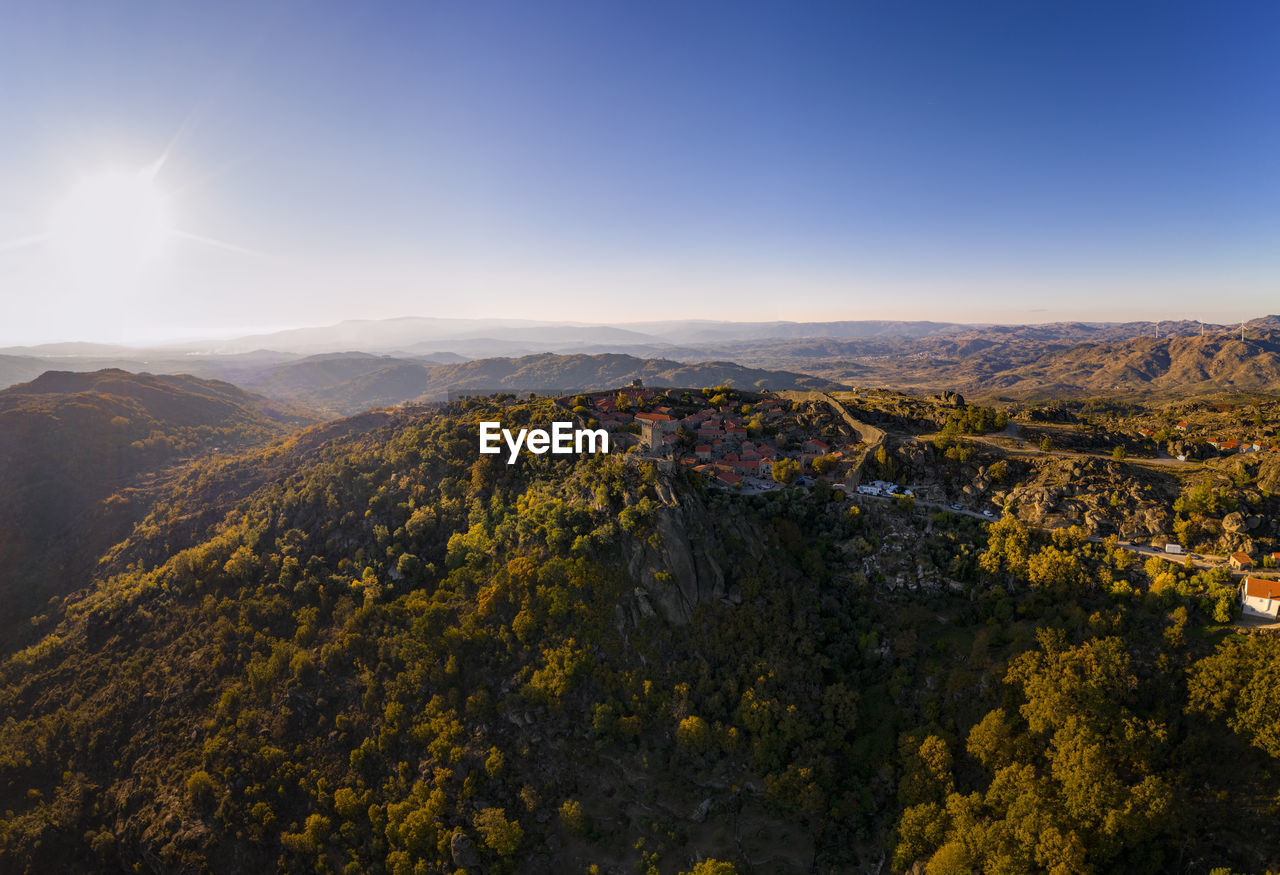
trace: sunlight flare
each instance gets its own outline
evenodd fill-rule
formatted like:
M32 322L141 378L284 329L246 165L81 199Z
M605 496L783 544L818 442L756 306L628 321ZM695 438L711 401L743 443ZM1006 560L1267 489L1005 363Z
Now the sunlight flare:
M155 165L139 171L111 170L84 177L57 202L51 216L48 239L66 265L76 271L102 275L106 278L134 273L158 259L171 230L168 200L155 184Z

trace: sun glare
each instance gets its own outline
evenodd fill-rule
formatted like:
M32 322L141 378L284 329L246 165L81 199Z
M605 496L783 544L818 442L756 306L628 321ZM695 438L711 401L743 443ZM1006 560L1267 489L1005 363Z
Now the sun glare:
M154 184L154 171L111 171L85 177L54 207L49 232L49 238L65 268L77 274L88 274L104 280L134 274L159 256L170 230L166 199Z

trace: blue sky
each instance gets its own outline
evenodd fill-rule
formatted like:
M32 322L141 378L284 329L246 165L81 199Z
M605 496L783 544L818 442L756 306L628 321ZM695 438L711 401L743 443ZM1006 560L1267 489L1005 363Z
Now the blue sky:
M1280 273L1280 74L1274 60L1280 12L1276 3L1068 2L597 3L11 3L0 31L0 192L1 343L64 339L145 340L398 315L495 316L621 321L660 318L804 319L883 318L1026 322L1066 319L1193 318L1224 322L1276 311ZM148 166L167 154L153 184L168 198L171 227L203 239L176 237L146 269L65 271L68 250L42 241L53 205L84 175Z

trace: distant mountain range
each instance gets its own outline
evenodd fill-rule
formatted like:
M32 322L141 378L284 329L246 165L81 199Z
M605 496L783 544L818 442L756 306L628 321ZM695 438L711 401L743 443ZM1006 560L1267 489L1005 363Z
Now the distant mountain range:
M1239 340L1239 327L1183 320L1115 323L1070 322L1035 325L971 325L937 322L849 321L825 322L745 322L678 320L597 325L523 320L409 318L357 321L223 340L141 349L87 343L65 343L0 350L0 386L29 380L50 369L84 371L115 367L133 372L182 373L226 381L269 397L296 402L333 416L376 406L441 396L462 389L536 390L597 388L638 378L668 384L703 385L713 383L773 388L850 384L932 392L946 387L981 396L1021 398L1100 394L1180 394L1239 389L1266 391L1280 388L1280 372L1272 359L1280 317L1268 316L1245 324L1245 341Z
M446 349L456 352L479 346L483 355L492 356L505 344L507 353L561 351L587 346L704 345L749 340L824 336L842 338L923 337L972 327L953 323L872 321L847 321L812 323L681 320L613 324L494 319L452 319L425 317L406 317L382 320L349 320L330 326L301 328L222 341L178 344L166 348L172 351L232 354L263 350L309 354L348 350L401 353L435 353Z
M418 400L441 400L453 392L541 392L564 393L621 386L639 378L649 385L688 387L722 385L758 389L837 389L840 383L799 373L749 368L730 362L684 363L661 359L643 359L621 354L559 355L546 353L515 358L500 357L450 364L429 364L416 360L393 357L351 356L320 356L268 367L255 377L242 377L242 385L268 396L291 401L332 414L347 415L367 408Z
M1098 395L1145 395L1186 396L1219 391L1280 391L1280 318L1270 317L1247 324L1242 341L1239 329L1188 330L1185 324L1167 328L1167 334L1126 337L1117 325L1091 331L1065 326L982 329L912 341L892 340L872 342L811 341L786 344L774 343L739 346L734 358L744 364L787 368L861 386L886 386L902 390L933 391L949 388L980 397L1050 398Z

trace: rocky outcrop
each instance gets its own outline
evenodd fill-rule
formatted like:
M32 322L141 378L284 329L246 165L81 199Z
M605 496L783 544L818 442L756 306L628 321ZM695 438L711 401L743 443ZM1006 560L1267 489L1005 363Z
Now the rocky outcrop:
M624 558L631 576L638 584L623 613L634 624L644 617L657 616L674 625L686 625L697 606L723 600L731 604L741 600L736 586L726 585L725 573L715 557L745 550L757 558L762 554L761 535L740 516L712 513L703 497L693 489L662 477L656 489L660 505L649 537L625 539Z
M1222 521L1222 526L1224 531L1230 534L1238 534L1244 532L1248 526L1244 517L1240 512L1233 512L1226 515Z
M450 851L455 866L463 870L478 869L481 865L481 860L470 837L459 830L453 833L450 842Z
M1114 533L1127 540L1154 540L1170 531L1172 522L1167 500L1126 476L1118 464L1093 459L1065 459L1045 464L1039 471L1035 481L1014 487L1007 492L996 496L1013 505L1018 518L1030 525L1047 528L1063 525L1078 525L1095 537Z

